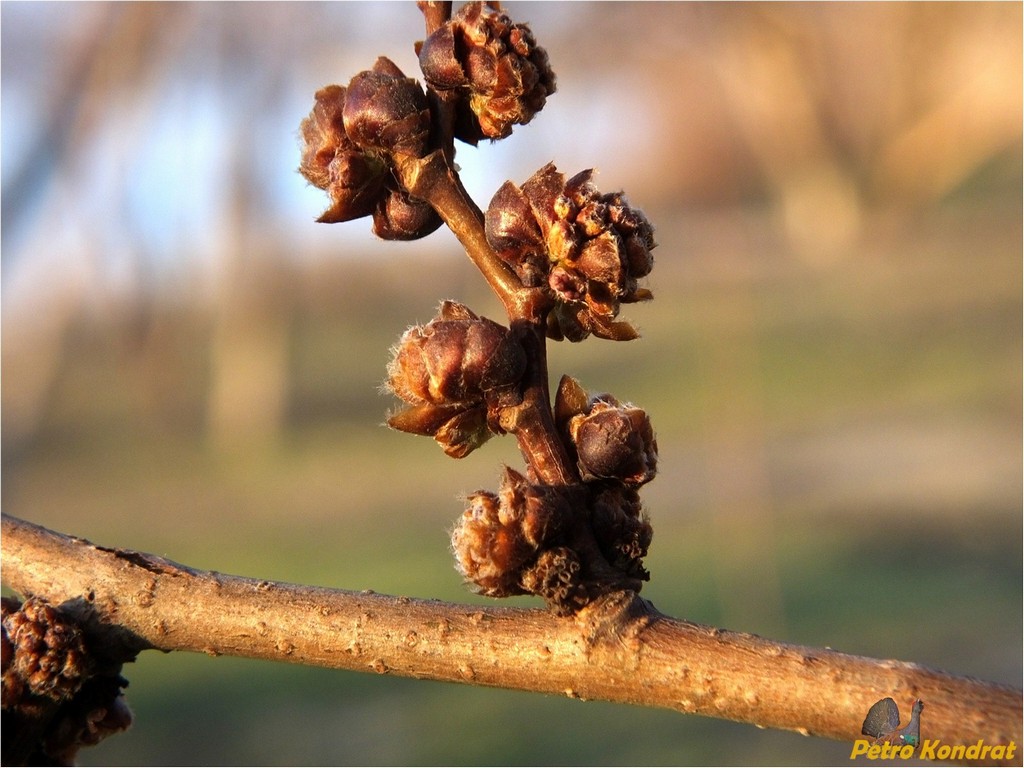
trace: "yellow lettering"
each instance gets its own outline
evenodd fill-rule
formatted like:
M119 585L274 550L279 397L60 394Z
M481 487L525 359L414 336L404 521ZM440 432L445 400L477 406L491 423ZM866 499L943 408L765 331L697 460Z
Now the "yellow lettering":
M882 747L879 745L872 745L867 754L868 759L874 760L878 759L882 751Z
M924 739L916 749L918 758L922 760L960 760L981 761L990 760L994 761L1013 760L1017 751L1017 744L1012 740L1008 744L986 745L982 739L970 745L962 744L943 744L937 739ZM885 742L881 745L869 746L868 740L855 740L851 758L865 754L868 759L894 760L898 759L905 760L912 758L915 752L915 746L911 744L895 745Z
M923 760L937 760L935 752L938 745L939 741L935 739L924 739L921 748L919 756Z
M864 739L858 739L854 741L850 757L851 760L860 755L865 754L868 750L870 745L868 741Z

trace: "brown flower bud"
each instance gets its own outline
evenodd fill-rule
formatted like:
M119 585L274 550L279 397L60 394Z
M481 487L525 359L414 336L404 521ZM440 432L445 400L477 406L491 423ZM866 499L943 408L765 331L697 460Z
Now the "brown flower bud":
M442 304L438 317L424 326L414 326L405 333L395 349L395 355L389 367L389 386L400 398L412 404L427 403L440 405L481 403L489 392L516 386L526 368L525 353L506 328L486 318L478 317L466 307L456 302L447 301Z
M581 565L578 555L569 547L558 547L542 552L534 563L524 572L521 582L523 587L528 593L540 596L560 615L567 615L587 604L589 600L587 588L581 576Z
M94 661L81 630L69 615L40 598L29 598L23 603L13 598L2 598L2 614L4 759L12 764L33 765L74 765L80 747L96 744L108 735L127 728L131 722L131 714L121 694L127 682L120 674L120 663L113 662L101 649L98 662ZM17 738L7 738L12 732Z
M591 182L592 170L583 171L567 181L552 163L540 169L518 189L508 181L493 198L485 217L487 240L503 260L512 267L527 286L547 285L558 303L547 318L549 338L579 341L592 333L602 338L625 341L639 335L629 323L615 320L621 304L651 299L651 292L638 286L638 280L650 273L653 263L653 228L641 211L631 208L622 193L600 194Z
M494 597L502 597L524 593L519 585L520 569L531 550L517 526L503 524L500 520L500 503L497 495L486 491L479 491L468 498L469 505L452 534L452 545L456 558L456 565L465 578L474 583L482 594Z
M363 150L422 156L426 147L430 128L430 115L425 95L420 86L414 79L406 77L396 65L385 57L379 57L372 70L361 72L354 76L348 86L343 109L343 121L346 134L353 143Z
M412 198L403 190L393 189L378 204L373 214L373 231L379 237L385 240L413 240L425 237L440 227L442 221L432 206L425 202Z
M54 702L67 701L78 691L92 669L80 630L56 609L40 598L30 598L19 606L16 601L5 600L2 620L6 660L3 669L3 708L7 709L15 705L24 693L47 698Z
M493 434L503 433L499 417L500 409L522 401L519 385L526 368L526 354L513 333L495 322L478 316L458 302L447 301L442 304L438 317L426 325L410 327L394 349L394 356L388 368L388 387L400 398L413 406L391 415L387 424L402 431L433 436L449 457L462 458L481 445Z
M318 91L312 112L301 124L303 151L299 170L311 184L328 192L332 204L317 220L326 223L342 222L373 214L374 233L385 240L409 240L421 238L436 230L443 222L429 203L409 197L391 170L391 155L398 153L420 156L425 152L430 128L430 118L425 95L416 81L403 75L400 69L382 56L370 70L356 74L347 88L332 84Z
M592 529L603 554L611 565L629 577L644 581L649 579L649 574L643 566L642 559L647 554L653 535L653 530L642 509L638 493L634 490L616 482L589 483L592 495L590 503Z
M649 418L643 410L616 402L596 401L588 414L574 417L569 424L569 431L577 450L581 472L594 477L615 478L630 486L639 487L654 478L657 465L657 445Z
M468 580L477 585L483 594L498 597L534 592L521 584L524 571L536 557L538 552L555 540L563 533L573 514L568 499L559 488L528 483L525 477L511 468L506 467L499 494L480 491L468 497L469 505L452 534L452 544L458 568Z
M332 204L317 220L326 223L335 223L363 217L372 213L385 191L385 182L388 176L386 163L381 159L364 153L356 147L346 134L342 117L346 99L346 89L336 85L330 85L316 92L314 108L300 126L303 143L302 159L299 170L311 184L328 192Z
M513 23L505 13L481 2L470 2L463 6L450 21L438 29L417 47L422 71L429 86L436 91L456 91L461 95L456 107L456 137L475 146L481 138L497 139L509 136L514 124L526 125L544 105L547 97L555 92L555 79L545 51L537 45L527 25Z
M578 465L584 478L612 478L636 488L654 479L657 469L657 443L649 417L643 410L629 404L622 404L608 393L590 397L583 405L582 388L572 377L563 376L559 386L555 408L556 420L567 435L578 459Z

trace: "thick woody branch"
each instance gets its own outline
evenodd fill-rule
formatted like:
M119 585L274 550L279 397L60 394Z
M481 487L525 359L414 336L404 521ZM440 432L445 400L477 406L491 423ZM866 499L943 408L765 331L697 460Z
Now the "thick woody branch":
M3 580L22 595L40 595L76 614L87 628L123 648L127 659L146 649L195 651L508 688L664 708L841 740L857 740L865 714L877 700L889 695L902 704L920 698L926 703L927 737L948 744L994 744L1021 743L1022 691L937 671L916 664L854 656L831 650L792 645L665 617L632 593L614 594L568 619L537 610L481 607L261 581L192 569L152 555L101 547L4 515L2 524Z

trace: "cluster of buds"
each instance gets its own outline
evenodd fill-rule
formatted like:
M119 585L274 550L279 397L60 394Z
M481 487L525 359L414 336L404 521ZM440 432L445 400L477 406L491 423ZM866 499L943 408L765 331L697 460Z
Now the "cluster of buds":
M451 20L441 26L417 47L421 69L429 86L439 93L452 95L455 108L455 137L474 146L483 138L494 140L510 136L514 124L525 125L542 109L548 96L555 92L555 79L545 50L537 45L527 25L515 23L502 11L479 2L471 2L462 7Z
M654 533L643 511L637 489L656 475L657 446L648 416L640 408L621 404L609 395L589 396L573 378L562 377L554 415L567 449L577 460L583 483L564 486L536 484L507 467L499 492L478 491L468 497L468 506L451 535L459 571L483 594L498 597L531 593L542 597L560 614L575 611L597 596L613 589L638 589L649 575L642 565Z
M504 432L499 424L499 409L515 405L521 400L519 384L526 368L526 355L512 332L500 324L476 315L464 305L446 300L441 306L438 316L427 324L410 328L393 349L393 358L388 368L388 387L410 406L389 416L388 426L409 433L432 436L449 456L459 458L465 456L495 434Z
M426 236L441 226L441 219L428 203L412 198L396 181L392 168L395 155L421 156L426 152L430 129L430 115L425 94L415 79L407 78L395 64L381 56L371 70L358 73L347 86L330 85L317 91L312 112L301 124L303 151L299 170L309 182L328 193L332 204L317 220L327 223L341 222L372 215L374 232L383 239L408 240Z
M554 486L532 483L516 471L506 468L499 492L477 491L467 498L468 506L452 532L451 540L458 570L482 594L498 598L530 593L541 597L559 614L570 614L600 595L619 588L637 590L650 576L641 564L651 542L652 529L643 512L636 491L614 481L597 481L568 486Z
M519 186L507 181L496 193L483 217L462 186L454 163L455 139L471 144L508 137L515 126L528 124L556 90L547 54L526 25L513 22L495 2L467 2L452 16L450 3L419 3L427 20L427 38L415 46L426 90L385 57L344 86L330 85L317 92L315 106L301 128L304 145L300 171L312 184L327 191L332 202L319 221L336 222L372 215L376 234L387 239L414 239L433 232L444 219L497 293L509 315L508 327L473 313L462 304L446 300L434 320L408 329L394 348L386 385L405 404L386 421L394 429L434 438L448 456L463 458L494 435L513 431L530 468L525 475L506 467L499 491L472 493L451 538L459 571L483 594L496 597L535 593L559 613L571 613L613 590L638 590L649 575L642 565L653 535L637 491L655 476L658 449L647 413L607 394L589 396L575 380L565 376L551 405L545 340L634 339L639 335L630 323L617 319L621 305L653 298L640 282L653 268L654 232L649 220L620 193L600 193L588 169L568 179L550 163Z
M485 216L487 242L527 287L547 286L557 301L548 318L547 336L556 340L580 341L592 333L605 339L628 340L638 337L630 323L615 320L622 304L652 299L651 291L638 286L638 280L649 274L653 266L654 230L642 211L631 207L622 193L601 194L592 183L592 170L584 171L567 180L550 162L519 187L508 181L494 194Z
M22 602L10 597L0 600L2 607L2 704L5 730L3 754L3 764L73 765L79 748L96 744L106 737L130 727L132 716L121 693L127 682L118 672L96 662L78 625L68 615L41 599L32 597Z
M386 240L411 240L425 237L441 226L442 220L430 204L409 194L400 181L394 167L398 156L421 158L440 147L443 139L438 116L421 85L386 57L379 57L371 69L360 72L346 86L329 85L316 92L313 110L301 124L302 156L299 172L313 185L328 192L330 205L317 221L337 223L372 215L374 233ZM510 136L513 124L527 124L556 89L546 52L536 44L528 26L512 22L503 12L480 2L470 2L416 47L428 89L453 110L454 120L449 136L475 145L481 138L498 139Z

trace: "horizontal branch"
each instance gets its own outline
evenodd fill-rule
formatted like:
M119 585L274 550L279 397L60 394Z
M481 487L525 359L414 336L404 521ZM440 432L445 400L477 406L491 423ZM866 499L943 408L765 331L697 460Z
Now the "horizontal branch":
M101 547L4 515L2 525L3 581L20 594L41 596L75 613L91 633L104 633L107 644L122 647L127 661L144 649L194 651L515 689L665 708L846 741L858 740L865 715L876 701L890 695L907 714L914 698L925 701L922 736L949 744L1021 744L1022 694L1019 689L939 672L913 663L865 658L831 650L787 644L665 617L630 592L616 595L567 619L539 610L473 606L263 581L192 569L153 555Z

